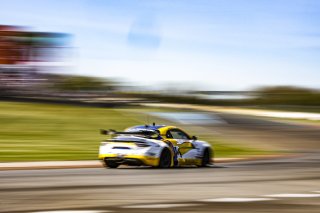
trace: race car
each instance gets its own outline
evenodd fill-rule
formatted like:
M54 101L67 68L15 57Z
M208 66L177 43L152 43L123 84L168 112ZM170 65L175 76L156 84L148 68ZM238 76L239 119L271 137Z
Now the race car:
M99 150L99 158L107 168L116 168L121 165L138 166L149 166L163 168L176 167L190 165L194 165L200 167L206 167L212 163L213 149L208 142L198 140L196 136L190 137L186 132L179 128L174 126L156 125L154 123L151 125L141 125L128 128L122 132L118 132L114 130L101 130L101 134L107 135L111 135L111 138L101 142Z

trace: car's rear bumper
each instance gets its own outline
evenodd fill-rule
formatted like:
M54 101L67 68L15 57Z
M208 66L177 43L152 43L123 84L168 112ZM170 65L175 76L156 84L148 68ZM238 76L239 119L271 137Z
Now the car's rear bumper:
M120 155L120 156L116 154L100 154L99 157L100 160L107 161L113 161L119 164L130 165L134 165L138 166L142 165L153 166L158 166L159 164L159 158L155 157L140 155Z

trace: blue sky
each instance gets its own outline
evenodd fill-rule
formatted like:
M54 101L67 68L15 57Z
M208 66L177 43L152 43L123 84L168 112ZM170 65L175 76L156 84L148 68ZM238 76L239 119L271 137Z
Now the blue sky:
M67 32L73 35L72 52L70 59L73 65L67 72L71 73L124 79L138 85L164 85L172 83L192 88L220 90L242 90L264 85L294 85L320 88L320 1L314 0L65 0L61 1L51 0L0 0L1 4L0 17L0 24L28 26L37 31Z

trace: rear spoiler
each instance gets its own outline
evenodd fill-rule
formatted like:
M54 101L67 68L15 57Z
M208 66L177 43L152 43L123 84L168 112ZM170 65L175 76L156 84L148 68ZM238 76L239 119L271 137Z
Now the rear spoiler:
M159 137L160 135L158 131L152 130L144 130L128 132L119 132L115 130L111 129L107 130L103 129L100 129L100 134L107 135L140 135L151 136L155 134Z

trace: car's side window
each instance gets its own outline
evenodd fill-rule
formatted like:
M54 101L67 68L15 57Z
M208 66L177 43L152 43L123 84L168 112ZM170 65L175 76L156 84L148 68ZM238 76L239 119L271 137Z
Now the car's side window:
M171 131L167 131L166 136L166 138L173 138L170 132Z
M189 136L180 130L178 129L171 129L173 130L169 130L167 133L167 134L170 133L171 137L171 138L176 139L184 139L188 140L190 139Z

